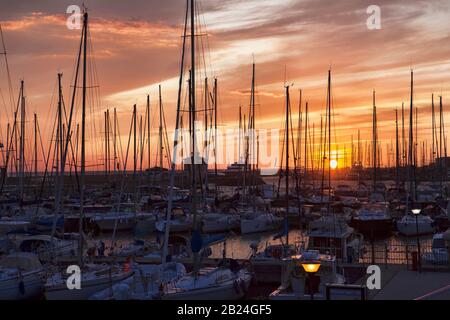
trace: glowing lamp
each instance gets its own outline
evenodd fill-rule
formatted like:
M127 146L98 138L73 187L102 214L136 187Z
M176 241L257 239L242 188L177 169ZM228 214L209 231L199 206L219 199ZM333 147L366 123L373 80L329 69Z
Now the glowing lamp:
M319 262L313 262L309 261L311 262L305 262L301 264L304 270L309 274L318 272L319 269L321 265Z
M414 215L419 215L421 213L421 209L413 209L411 210Z

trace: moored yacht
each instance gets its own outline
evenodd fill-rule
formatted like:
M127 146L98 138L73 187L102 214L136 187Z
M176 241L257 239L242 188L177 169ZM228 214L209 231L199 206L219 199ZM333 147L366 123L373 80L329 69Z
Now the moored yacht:
M269 300L296 300L311 299L311 293L314 299L326 299L326 284L345 284L345 277L337 272L336 263L336 259L334 256L321 254L317 251L307 251L298 255L286 258L286 267L282 279L281 285L273 292L269 296ZM320 264L320 269L312 276L308 275L302 267L302 263L307 263L313 261Z
M1 258L0 261L0 300L20 300L32 298L37 296L43 292L45 277L45 272L38 258L35 254L24 252L15 252Z
M434 221L430 217L426 215L421 214L416 217L412 215L406 215L401 218L396 224L398 231L401 235L407 236L426 235L433 234L434 230L434 225L433 227Z
M269 231L274 230L280 228L282 224L283 218L278 217L270 213L263 213L261 214L252 214L242 217L240 225L241 231L242 234L246 234L253 233Z
M391 233L393 229L393 220L388 211L387 206L383 203L371 203L364 205L361 209L357 211L356 215L352 218L351 225L360 232L365 235L372 237L376 235L387 235Z

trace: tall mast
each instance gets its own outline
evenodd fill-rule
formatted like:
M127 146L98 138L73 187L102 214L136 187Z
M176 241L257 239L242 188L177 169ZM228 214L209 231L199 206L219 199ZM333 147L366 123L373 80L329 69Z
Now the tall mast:
M409 167L408 165L409 171L410 189L410 193L411 199L414 204L415 201L415 196L414 173L414 165L415 167L414 158L414 146L413 123L413 116L414 112L413 105L413 72L411 69L410 97L410 112L409 117L410 115L409 124Z
M205 77L204 90L204 143L203 152L205 160L205 173L204 171L205 176L204 179L206 191L208 188L208 156L207 152L208 146L208 117L209 105L208 100L209 102L208 94L209 90L208 85L208 79L209 78ZM202 166L203 164L203 159L202 161Z
M57 118L57 126L55 143L55 147L57 159L56 164L57 180L55 192L55 215L52 226L52 241L54 236L56 232L56 226L58 214L60 214L61 208L61 202L63 186L64 172L64 148L62 110L63 103L62 96L62 74L58 72L58 95Z
M38 176L38 150L37 152L38 146L38 138L37 133L38 135L37 124L37 115L38 114L34 113L34 170L35 176Z
M189 0L186 0L186 12L184 30L183 34L182 53L180 67L180 74L178 87L177 104L177 109L175 129L174 144L169 181L169 191L167 209L166 217L167 221L170 221L171 212L172 212L175 169L177 153L180 121L181 96L182 94L183 78L185 58L186 39L188 19L189 4ZM167 223L165 227L163 247L162 258L162 262L165 263L167 262L168 250L168 246L170 230L170 224ZM190 90L190 84L189 86L189 92ZM188 101L191 101L190 97ZM181 143L182 146L182 140Z
M135 185L136 187L137 163L137 108L136 104L134 104L133 109L133 142L134 140L133 146L134 150L133 151L133 174Z
M148 160L147 158L148 166L149 170L151 166L151 122L150 124L151 119L150 112L151 112L150 107L150 95L147 95L147 150L148 148L147 153Z
M113 155L114 159L113 163L114 167L114 176L116 176L117 170L117 153L116 146L117 140L116 142L117 136L117 117L116 108L114 108L113 121L114 122L113 127Z
M162 124L163 120L162 113L163 112L162 107L162 102L161 85L159 85L159 149L160 147L159 154L160 178L162 182L163 174L163 129Z
M330 164L331 158L331 70L329 70L328 73L328 93L327 100L328 104L327 108L328 108L327 112L328 118L327 122L328 124L328 212L330 212L331 208L331 168Z
M373 153L373 192L376 192L377 174L377 165L378 167L377 158L377 143L378 145L377 136L377 118L376 109L375 96L376 94L374 89L373 94L373 131L372 135L373 139L373 145L372 149Z
M439 165L440 173L439 171L440 180L440 184L441 194L442 196L443 186L443 174L444 176L443 170L444 166L443 165L444 160L443 157L444 153L443 152L443 138L444 140L443 131L443 125L444 127L443 120L443 113L442 96L440 96L439 99L439 118L440 116L439 125Z
M25 114L26 113L25 108L24 84L23 79L21 82L21 98L20 121L20 125L19 156L19 199L21 203L23 202L24 190L24 177L25 161L24 157L25 157Z
M218 173L217 164L217 117L218 97L218 87L217 78L215 78L214 81L214 132L214 151L215 165L214 163L215 169L215 175L217 178Z
M395 112L395 116L396 132L396 172L396 185L397 191L399 188L399 147L399 136L398 117L398 111L396 108Z
M431 116L432 128L432 163L434 163L435 157L435 129L436 125L435 120L435 113L434 98L434 94L432 94L431 100L432 98L431 108L432 118ZM433 171L434 173L434 170Z
M86 130L86 109L87 87L87 40L88 18L88 14L86 11L84 14L83 27L84 25L83 36L84 43L83 48L83 64L82 97L82 106L81 145L81 158L80 181L81 186L80 199L80 208L79 231L80 236L79 239L79 255L80 265L84 264L83 263L83 231L84 209L85 178L85 173L86 161L85 152Z
M285 118L286 133L285 138L286 144L285 149L286 147L285 164L285 188L286 202L285 225L286 231L287 231L289 208L289 132L289 122L290 106L289 85L286 85L285 90L286 88L286 120ZM290 233L286 232L286 244L289 244L289 234Z
M308 102L306 102L305 109L305 124L304 143L304 181L306 181L308 170L308 160L307 151L308 143L307 145L308 139L307 140L308 128L308 122L309 118L308 111ZM300 156L300 151L299 154Z
M105 150L105 162L104 166L105 172L105 178L107 177L108 173L108 157L107 136L107 121L108 121L107 117L107 113L105 110L104 115L104 134L105 146L104 144Z

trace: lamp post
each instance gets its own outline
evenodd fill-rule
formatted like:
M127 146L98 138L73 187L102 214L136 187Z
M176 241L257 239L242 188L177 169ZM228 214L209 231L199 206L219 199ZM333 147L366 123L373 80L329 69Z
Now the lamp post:
M412 212L415 217L416 223L416 235L418 254L418 267L419 273L421 270L421 252L419 236L419 232L418 217L420 215L421 211L421 209L417 208L416 209L412 209Z
M311 300L314 300L314 289L312 284L313 278L313 277L318 271L321 265L320 262L316 261L310 261L306 262L302 262L301 264L304 270L308 275L309 289Z

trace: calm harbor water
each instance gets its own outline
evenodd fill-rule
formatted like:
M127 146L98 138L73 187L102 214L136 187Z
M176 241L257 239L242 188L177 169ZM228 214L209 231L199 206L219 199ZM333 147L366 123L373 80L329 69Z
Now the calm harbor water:
M259 250L263 250L267 245L274 244L282 244L280 239L273 240L273 236L279 232L278 231L259 233L245 235L236 235L227 239L226 244L226 254L227 258L246 259L250 256L252 250L250 245L257 243ZM393 263L401 263L403 255L404 249L408 244L412 249L416 244L418 240L414 237L401 237L394 234L388 238L375 240L373 246L377 256L382 258L381 252L389 251L388 262ZM163 234L137 235L121 232L116 235L116 242L119 247L125 246L137 239L152 241L158 241L157 238L162 240ZM295 229L289 232L289 242L301 246L307 244L307 231ZM224 246L223 242L211 246L212 253L210 258L221 258L223 254ZM107 247L111 247L112 239L112 234L101 234L92 241L104 241ZM432 236L420 237L421 245L424 251L431 247L431 242ZM372 248L372 243L365 239L364 244L365 250L369 255ZM284 237L281 241L286 241Z

